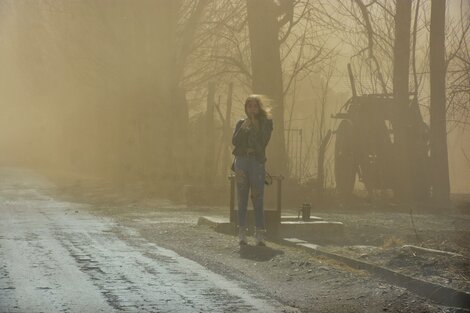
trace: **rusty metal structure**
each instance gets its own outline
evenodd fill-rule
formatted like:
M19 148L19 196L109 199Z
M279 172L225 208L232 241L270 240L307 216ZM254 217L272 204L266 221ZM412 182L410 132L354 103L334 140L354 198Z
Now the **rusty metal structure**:
M375 190L391 189L395 191L399 181L396 176L397 166L395 162L396 158L397 148L394 142L393 116L395 111L395 102L392 94L373 94L357 95L350 65L348 67L353 96L348 100L340 111L331 117L341 120L336 131L336 139L334 155L335 159L335 176L337 193L342 197L347 197L353 194L356 177L364 184L369 194ZM410 163L414 172L412 185L419 197L426 197L429 191L426 175L428 167L429 152L427 134L427 126L423 121L414 96L410 100L410 117L409 134L413 134L409 138Z

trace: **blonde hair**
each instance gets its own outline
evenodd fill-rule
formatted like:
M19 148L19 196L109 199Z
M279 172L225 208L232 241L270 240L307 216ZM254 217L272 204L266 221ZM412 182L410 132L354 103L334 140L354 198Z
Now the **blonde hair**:
M259 110L259 114L265 118L267 119L271 119L272 118L271 113L271 108L270 103L269 105L270 100L267 96L263 95L262 95L253 94L248 96L245 102L244 109L245 107L245 112L248 116L247 111L247 106L249 102L253 100L258 104Z

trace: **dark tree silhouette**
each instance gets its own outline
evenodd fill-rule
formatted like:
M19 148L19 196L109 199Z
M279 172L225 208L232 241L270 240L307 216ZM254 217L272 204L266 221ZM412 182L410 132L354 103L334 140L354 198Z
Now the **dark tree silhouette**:
M410 122L409 111L409 83L410 37L411 15L411 1L405 0L397 0L396 4L395 25L394 60L393 75L393 91L395 103L394 130L394 137L397 150L397 171L395 172L396 178L396 190L399 197L403 200L409 200L411 197L411 180L409 144L408 127Z
M445 22L446 0L431 0L431 7L430 42L430 91L431 95L430 112L431 127L430 134L431 163L432 177L432 196L435 204L440 206L447 205L450 199L450 184L449 179L448 156L446 121L446 71L445 48Z
M271 156L270 165L274 170L276 174L287 174L287 160L284 139L284 116L283 93L283 84L280 52L279 29L283 20L278 20L280 7L272 0L247 0L247 11L250 43L251 47L252 77L253 92L266 95L272 100L271 104L273 108L274 130L269 155Z

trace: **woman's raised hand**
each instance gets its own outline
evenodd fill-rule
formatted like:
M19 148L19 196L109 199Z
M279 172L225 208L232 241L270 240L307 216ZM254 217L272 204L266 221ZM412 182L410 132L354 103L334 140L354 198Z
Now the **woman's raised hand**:
M248 119L245 119L241 126L241 128L247 130L251 128L252 124L251 118L246 118Z
M251 114L249 118L251 122L251 125L255 127L255 129L258 129L260 124L258 119L256 118L254 114Z

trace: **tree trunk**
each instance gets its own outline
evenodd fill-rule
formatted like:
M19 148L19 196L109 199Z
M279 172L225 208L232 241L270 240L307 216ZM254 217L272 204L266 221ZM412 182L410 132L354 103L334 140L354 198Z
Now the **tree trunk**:
M280 53L280 45L278 36L279 32L278 15L278 8L274 0L247 0L247 7L249 34L251 49L252 77L252 82L253 92L257 94L263 94L270 98L271 102L274 124L273 135L268 150L269 168L273 170L273 174L280 174L287 175L287 159L285 145L284 122L283 89L282 71Z
M319 201L323 201L324 197L324 193L326 188L325 179L324 158L325 160L326 149L332 135L331 130L328 130L325 137L321 140L320 146L318 154L317 167L317 177L318 189Z
M212 81L208 86L207 107L206 111L205 130L205 140L204 179L205 184L208 185L212 184L214 180L216 164L215 163L215 136L214 117L215 99L214 101L215 91L215 85Z
M167 105L167 115L165 120L167 124L167 140L165 145L166 157L164 168L165 178L173 180L181 180L187 178L188 174L189 161L187 152L189 115L186 98L186 90L182 84L182 80L187 60L191 53L194 42L196 31L201 20L205 9L209 1L207 0L199 0L185 23L181 34L176 33L177 26L178 10L182 3L180 0L170 4L175 12L174 15L174 24L170 25L170 30L174 32L172 41L168 43L174 46L175 54L173 55L171 76L169 75L171 98ZM174 39L179 36L179 39Z
M445 57L445 20L446 0L431 0L431 7L430 44L430 86L431 92L430 115L431 124L430 127L430 138L432 181L432 196L435 204L440 206L447 205L450 199L450 188L448 162L447 135L446 126L446 103L445 78L446 74Z
M400 200L405 201L411 200L412 192L410 169L409 132L410 117L409 116L409 77L410 43L411 12L412 4L410 0L397 0L396 4L395 25L394 60L393 83L393 93L395 102L393 127L394 129L394 141L397 149L395 179L395 188L396 194Z
M226 180L226 176L229 174L231 162L230 153L232 145L231 144L231 136L232 132L231 123L232 103L233 89L233 83L230 83L228 90L226 110L225 118L225 122L223 126L222 159L222 169L223 179Z

